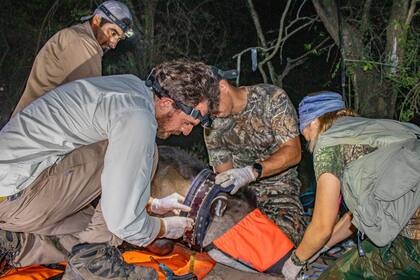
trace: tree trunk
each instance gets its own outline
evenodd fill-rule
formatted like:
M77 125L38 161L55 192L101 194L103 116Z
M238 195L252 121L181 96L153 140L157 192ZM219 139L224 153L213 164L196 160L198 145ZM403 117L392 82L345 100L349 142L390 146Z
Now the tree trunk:
M397 94L393 87L392 83L385 79L386 72L380 67L374 67L370 70L365 71L363 68L365 57L371 57L363 43L363 30L359 30L342 19L342 26L344 58L356 62L346 63L354 91L354 100L352 107L363 116L372 117L393 118L395 111L395 105ZM399 46L402 41L406 39L406 35L403 31L406 16L408 12L408 0L395 0L393 4L390 19L388 20L387 41L387 52L391 52L393 56L386 55L395 59L391 62L397 67L402 62L403 56L403 52ZM337 9L335 0L313 0L313 4L325 27L337 45L339 45L338 30ZM367 9L370 5L365 5Z
M144 7L142 10L139 17L137 17L135 12L132 13L134 18L135 28L137 31L141 30L141 38L139 33L140 42L136 43L135 56L135 61L140 65L138 69L138 75L145 76L150 69L154 64L154 60L155 24L155 15L157 7L159 0L147 0L143 2ZM127 4L130 10L133 11L139 10L137 6L134 3L137 1L128 0Z

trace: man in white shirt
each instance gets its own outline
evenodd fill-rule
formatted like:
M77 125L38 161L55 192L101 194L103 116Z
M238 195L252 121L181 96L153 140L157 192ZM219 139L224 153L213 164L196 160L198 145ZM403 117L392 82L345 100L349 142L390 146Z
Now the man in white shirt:
M63 261L66 254L71 250L66 276L71 279L156 279L156 272L151 269L129 265L122 262L115 246L121 244L122 240L138 246L146 246L158 238L179 239L186 229L192 229L192 219L177 216L160 218L148 214L163 214L175 210L190 210L180 202L184 199L176 193L161 199L150 198L150 183L156 159L155 152L155 137L166 138L174 134L188 135L196 124L206 124L208 111L218 99L217 79L206 64L182 60L163 63L155 67L145 82L132 75L122 75L82 79L60 86L39 98L13 117L0 132L0 196L4 197L0 205L0 252L1 262L17 266ZM89 204L101 193L101 200L95 210Z

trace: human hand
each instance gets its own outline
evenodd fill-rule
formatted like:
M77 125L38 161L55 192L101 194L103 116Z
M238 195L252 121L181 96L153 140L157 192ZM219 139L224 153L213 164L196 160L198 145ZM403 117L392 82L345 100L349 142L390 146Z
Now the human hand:
M247 166L243 168L238 168L230 169L219 174L215 178L215 183L220 185L225 188L230 187L228 186L234 185L233 190L229 193L232 195L236 193L240 188L256 180L256 176L254 175L253 166Z
M185 232L185 231L190 230L193 228L193 219L185 217L173 216L171 217L166 217L162 218L164 224L165 230L164 234L161 236L162 238L175 239L182 237Z
M151 212L156 214L161 215L168 213L171 210L174 214L179 215L180 211L190 212L191 208L181 203L186 199L184 197L177 193L173 193L170 195L160 199L154 198L151 203Z
M285 280L292 280L296 279L300 272L303 268L303 266L301 266L295 265L291 259L291 257L289 257L284 264L281 272L282 272L283 275Z

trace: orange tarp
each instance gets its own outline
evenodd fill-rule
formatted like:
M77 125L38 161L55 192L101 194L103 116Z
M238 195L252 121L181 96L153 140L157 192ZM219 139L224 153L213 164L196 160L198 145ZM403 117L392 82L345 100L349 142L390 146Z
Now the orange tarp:
M249 265L262 273L269 268L286 255L294 246L288 237L273 222L257 208L245 217L237 224L212 243L223 252L244 263Z
M199 279L203 279L211 270L215 264L213 260L205 253L196 253L179 245L176 245L173 252L169 255L165 256L157 256L146 251L128 251L123 254L124 260L129 263L151 267L158 271L160 280L166 279L163 274L159 269L157 265L150 260L150 256L153 256L156 260L172 269L176 275L181 275L193 271ZM42 266L32 265L34 266L25 267L11 270L1 279L8 280L44 280L54 276L62 272L63 271L46 268Z

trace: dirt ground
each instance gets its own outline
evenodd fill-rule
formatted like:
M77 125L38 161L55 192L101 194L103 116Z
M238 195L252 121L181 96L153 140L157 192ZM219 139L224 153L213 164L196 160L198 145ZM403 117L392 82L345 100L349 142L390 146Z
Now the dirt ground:
M212 271L203 279L208 280L271 280L278 279L276 280L283 279L283 278L279 276L272 276L267 274L243 272L218 263L219 264L216 264Z

